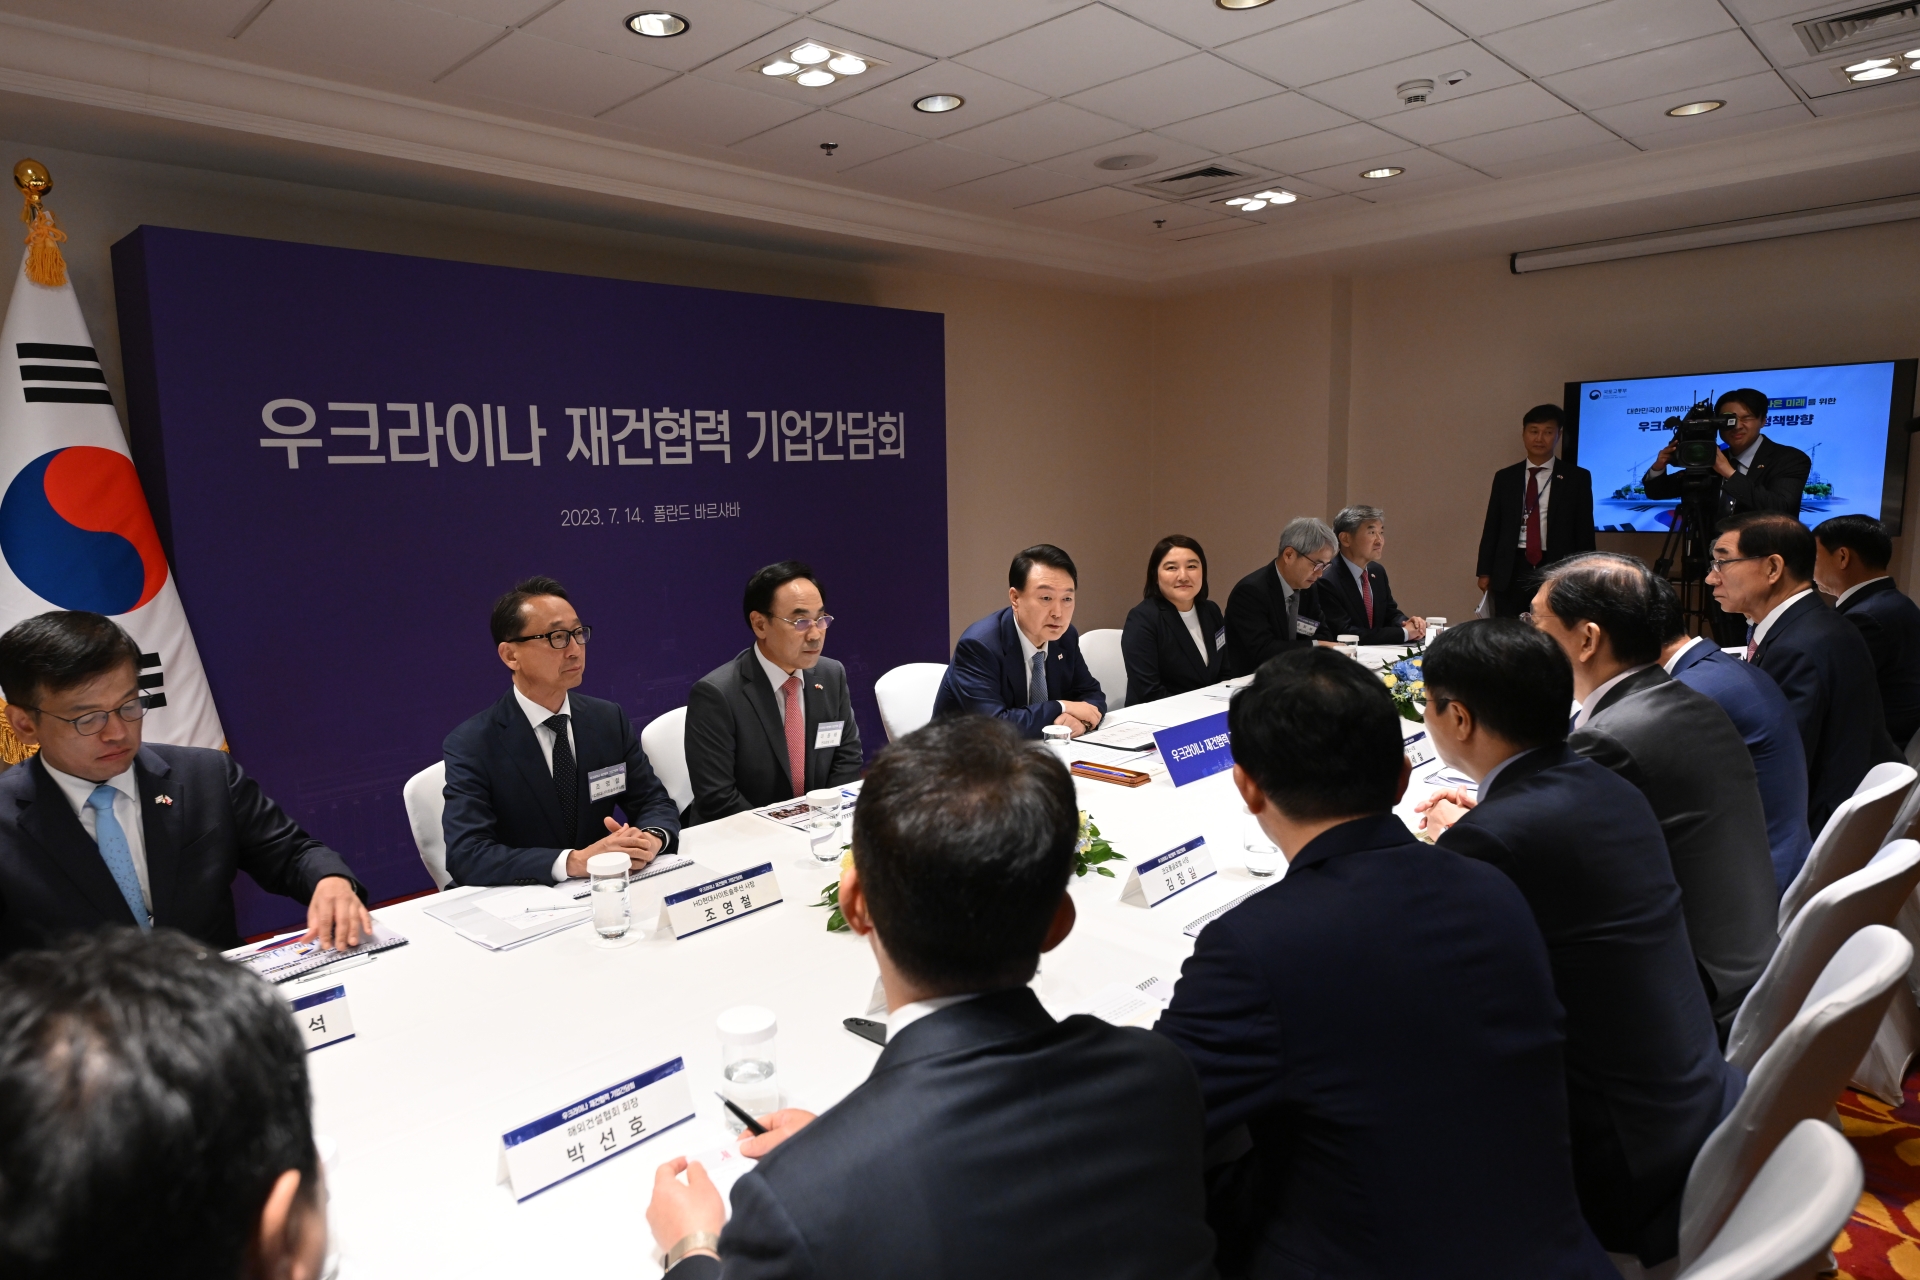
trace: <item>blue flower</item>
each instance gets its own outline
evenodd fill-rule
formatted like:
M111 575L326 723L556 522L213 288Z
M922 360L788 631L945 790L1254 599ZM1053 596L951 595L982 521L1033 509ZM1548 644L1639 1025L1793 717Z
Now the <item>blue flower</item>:
M1423 681L1422 658L1415 657L1402 660L1393 664L1391 669L1394 675L1403 681Z

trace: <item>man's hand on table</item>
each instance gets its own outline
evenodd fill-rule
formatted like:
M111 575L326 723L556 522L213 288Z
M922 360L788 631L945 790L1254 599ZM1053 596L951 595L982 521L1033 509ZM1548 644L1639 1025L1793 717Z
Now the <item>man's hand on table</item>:
M1408 642L1420 641L1425 638L1428 628L1427 619L1418 617L1408 617L1403 624L1403 631Z
M656 835L638 828L618 823L610 816L603 820L609 834L594 844L583 849L572 850L568 855L566 869L569 877L578 878L587 875L586 862L589 857L605 852L619 852L629 854L631 872L643 869L659 852L663 844Z
M755 1118L768 1132L763 1135L744 1134L738 1146L741 1154L753 1159L760 1159L817 1118L815 1114L801 1109L788 1108Z
M1103 717L1101 711L1089 703L1074 701L1061 701L1062 714L1054 723L1068 727L1076 737L1097 727Z
M1416 803L1413 810L1422 816L1419 833L1431 840L1441 835L1477 804L1477 800L1459 788L1445 788L1436 790Z
M318 881L309 903L308 929L299 941L318 940L326 950L343 950L359 945L363 936L370 934L372 925L370 914L346 878L330 875Z
M677 1157L658 1167L651 1199L645 1216L657 1245L665 1253L690 1235L704 1233L717 1236L725 1224L726 1212L720 1193L703 1166L684 1157ZM687 1252L719 1256L713 1249L699 1248ZM678 1175L686 1172L687 1180L683 1183Z

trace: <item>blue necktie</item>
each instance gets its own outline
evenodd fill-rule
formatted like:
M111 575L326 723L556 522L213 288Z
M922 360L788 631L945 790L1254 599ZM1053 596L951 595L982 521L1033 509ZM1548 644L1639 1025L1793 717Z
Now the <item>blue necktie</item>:
M1030 707L1039 707L1048 701L1048 690L1046 678L1045 663L1046 654L1044 650L1033 655L1030 682Z
M96 838L100 853L140 928L151 929L152 925L124 831L114 814L114 801L119 793L109 784L101 782L88 797L87 804L96 812Z

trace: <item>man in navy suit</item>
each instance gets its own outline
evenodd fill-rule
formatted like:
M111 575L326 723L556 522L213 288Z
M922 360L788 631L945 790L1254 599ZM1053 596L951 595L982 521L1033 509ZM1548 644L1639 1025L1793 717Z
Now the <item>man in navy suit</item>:
M969 626L963 633L935 698L934 718L971 712L1006 720L1028 738L1038 739L1048 725L1065 725L1075 737L1097 726L1107 710L1105 694L1083 661L1073 620L1078 573L1068 553L1050 544L1038 544L1019 552L1009 567L1009 606Z
M1743 1078L1723 1059L1704 989L1697 979L1681 901L1658 820L1635 786L1568 747L1565 709L1573 695L1572 669L1557 644L1518 620L1479 620L1446 631L1425 652L1426 724L1439 759L1479 783L1476 799L1456 792L1422 802L1430 827L1444 827L1437 846L1485 861L1505 872L1525 895L1546 942L1556 991L1566 1013L1566 1071L1574 1177L1584 1215L1605 1247L1654 1267L1677 1254L1681 1195L1695 1155L1741 1093Z
M1815 836L1875 764L1902 759L1888 733L1871 653L1863 636L1814 592L1815 540L1809 529L1788 515L1750 511L1721 522L1707 579L1724 610L1745 615L1751 627L1747 658L1775 680L1795 714L1809 770L1809 827Z
M1823 592L1836 597L1836 610L1859 630L1872 654L1889 735L1903 751L1920 729L1920 607L1898 588L1887 572L1892 553L1891 540L1882 523L1865 515L1846 515L1828 519L1813 529L1816 547L1814 579Z
M560 583L547 576L525 580L495 603L490 623L498 655L512 673L512 687L496 704L460 725L445 740L446 781L444 819L448 871L456 884L468 885L549 884L586 875L586 859L602 852L624 852L635 870L676 845L680 826L676 806L652 770L625 711L617 704L572 693L583 679L585 647L592 629L582 624ZM617 805L627 819L623 824L610 816Z
M1392 811L1409 776L1397 713L1383 684L1342 655L1310 647L1271 659L1229 705L1235 783L1244 802L1291 864L1285 875L1204 928L1158 1027L1193 1061L1205 1098L1210 1156L1233 1163L1210 1173L1224 1274L1279 1277L1614 1278L1618 1273L1581 1218L1570 1155L1561 1010L1541 933L1519 888L1496 868L1421 843ZM1420 1104L1409 1109L1406 1079L1415 1062Z
M264 889L308 904L308 936L331 948L355 946L371 925L361 887L339 855L297 826L222 750L141 743L146 705L139 688L140 649L121 627L98 613L61 610L28 618L0 637L0 681L8 724L23 743L40 748L32 759L0 774L0 955L52 945L65 935L114 926L175 928L223 950L240 943L230 887L243 869Z
M1394 645L1422 640L1426 632L1425 618L1410 617L1395 603L1384 567L1380 562L1385 546L1383 510L1368 506L1349 506L1337 514L1332 526L1339 545L1339 555L1329 572L1323 573L1315 590L1321 595L1321 613L1327 629L1335 636L1354 633L1364 645Z
M1522 426L1523 461L1496 472L1492 482L1476 566L1478 589L1489 593L1494 616L1517 617L1528 610L1539 569L1554 562L1595 548L1591 472L1555 457L1563 420L1560 407L1543 403L1525 413Z

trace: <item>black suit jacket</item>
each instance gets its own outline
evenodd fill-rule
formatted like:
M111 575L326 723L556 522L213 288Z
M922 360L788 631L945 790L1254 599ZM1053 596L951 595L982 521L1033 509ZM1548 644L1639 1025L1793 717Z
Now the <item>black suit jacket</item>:
M1889 735L1871 653L1862 634L1812 591L1776 618L1754 655L1754 663L1773 677L1792 708L1799 727L1809 772L1808 824L1815 840L1831 815L1849 797L1873 765L1904 758Z
M1062 700L1087 702L1106 714L1106 696L1083 660L1075 627L1069 626L1060 639L1048 643L1045 668L1050 698L1038 706L1028 706L1030 675L1011 606L969 625L956 645L952 662L938 689L933 712L936 719L958 714L983 714L1008 721L1026 737L1039 740L1045 727L1060 717Z
M499 702L450 732L443 745L446 768L443 821L449 875L459 885L552 884L552 865L563 848L586 848L607 835L604 821L617 806L632 826L658 828L668 834L662 855L676 848L680 824L675 804L653 772L625 711L617 704L572 692L569 696L577 771L575 824L565 830L556 786L532 726L509 689ZM589 775L599 769L625 764L625 790L596 801L590 799Z
M1283 879L1248 898L1202 931L1157 1029L1181 1047L1199 1072L1210 1140L1232 1139L1243 1125L1252 1142L1248 1221L1221 1236L1221 1254L1252 1252L1249 1274L1263 1278L1585 1278L1613 1280L1618 1274L1581 1219L1570 1165L1561 1019L1545 947L1526 901L1510 880L1491 867L1421 843L1390 812L1349 821L1318 836L1297 853ZM1420 1103L1408 1108L1408 1070L1418 1072Z
M1374 602L1374 625L1369 626L1363 598L1359 586L1344 557L1337 556L1315 586L1320 612L1327 629L1335 638L1343 634L1355 634L1364 645L1401 644L1407 640L1402 625L1408 617L1394 600L1384 566L1375 561L1365 567Z
M1716 475L1712 506L1718 519L1748 511L1770 511L1798 518L1812 463L1808 454L1762 436L1746 474L1722 478ZM1665 499L1682 497L1684 470L1644 477L1644 486L1647 497Z
M1493 479L1478 552L1476 575L1490 578L1490 590L1506 591L1534 569L1527 564L1519 544L1523 528L1528 464L1523 461L1497 471ZM1547 501L1547 523L1543 532L1543 565L1596 548L1591 472L1555 457L1551 464L1551 488Z
M1874 663L1888 731L1895 745L1903 749L1920 729L1920 608L1905 594L1899 591L1890 577L1862 585L1840 608L1840 615L1855 626L1865 640Z
M743 1175L731 1192L733 1215L721 1235L721 1260L689 1258L668 1273L676 1280L793 1278L967 1280L1022 1276L1094 1280L1195 1280L1212 1274L1213 1240L1204 1220L1201 1099L1191 1069L1174 1048L1145 1030L1115 1028L1083 1014L1056 1023L1026 987L966 999L912 1023L886 1045L867 1081Z
M1600 698L1586 724L1568 738L1573 750L1613 770L1642 791L1659 823L1679 889L1689 937L1709 1003L1722 1036L1775 949L1778 898L1767 825L1754 764L1741 735L1717 702L1674 680L1656 664L1629 675Z
M694 685L689 695L684 742L694 796L689 822L705 822L793 797L785 726L772 685L751 646ZM822 656L813 668L801 670L806 752L803 780L807 789L837 785L859 778L864 759L843 665ZM837 747L814 747L821 723L839 721L843 732Z
M1506 873L1524 894L1546 942L1556 992L1566 1012L1566 1068L1574 1176L1584 1215L1605 1248L1657 1264L1677 1254L1680 1195L1698 1148L1737 1100L1745 1081L1721 1056L1715 1026L1694 967L1681 901L1659 824L1644 797L1630 783L1559 742L1507 763L1473 809L1437 840L1439 846L1489 863Z
M1125 619L1122 636L1122 651L1127 677L1127 705L1133 705L1178 694L1219 682L1227 674L1223 614L1218 604L1208 599L1194 605L1207 653L1204 661L1176 607L1157 594L1136 604Z
M1321 640L1333 641L1335 633L1325 625L1321 616L1321 600L1312 586L1297 593L1297 618L1316 625L1312 634L1289 632L1285 588L1275 563L1271 561L1242 578L1231 591L1226 609L1227 651L1227 672L1231 677L1252 674L1267 660L1289 650Z
M321 878L347 877L364 901L365 893L340 856L297 826L225 752L184 746L146 745L136 755L135 768L154 926L176 928L220 950L239 945L231 889L236 872L244 870L264 889L307 903ZM138 924L92 839L38 756L0 775L0 955L49 946L64 935L115 925Z

